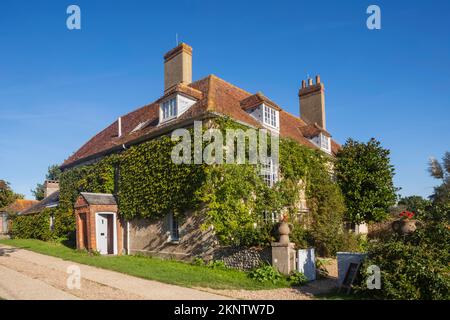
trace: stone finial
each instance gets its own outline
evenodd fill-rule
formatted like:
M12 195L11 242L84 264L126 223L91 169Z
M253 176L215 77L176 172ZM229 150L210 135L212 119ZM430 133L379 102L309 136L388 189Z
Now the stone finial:
M285 244L289 245L290 241L289 239L290 229L289 224L286 222L281 222L279 227L278 230L280 236L279 241L280 244Z

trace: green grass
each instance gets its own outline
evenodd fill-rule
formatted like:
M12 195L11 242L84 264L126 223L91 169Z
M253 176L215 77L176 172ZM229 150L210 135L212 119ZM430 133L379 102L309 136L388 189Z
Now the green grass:
M11 246L84 264L115 271L146 279L155 280L167 283L188 287L201 287L217 289L243 289L254 290L278 288L290 286L285 278L274 284L270 282L265 283L261 283L249 278L245 272L229 269L214 269L203 266L197 266L178 261L138 256L99 256L91 255L86 252L72 249L60 243L43 241L30 239L13 239L9 240L0 240L0 243Z

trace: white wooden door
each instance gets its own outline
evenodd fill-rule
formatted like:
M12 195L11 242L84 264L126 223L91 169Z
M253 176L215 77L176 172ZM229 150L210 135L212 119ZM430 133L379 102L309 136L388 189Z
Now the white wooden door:
M108 219L106 214L98 214L96 219L96 231L97 249L100 253L101 254L108 254Z

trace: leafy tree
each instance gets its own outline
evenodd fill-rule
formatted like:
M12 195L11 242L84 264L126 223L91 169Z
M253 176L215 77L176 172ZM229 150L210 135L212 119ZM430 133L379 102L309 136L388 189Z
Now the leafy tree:
M59 180L61 173L59 166L55 164L48 167L48 171L46 175L46 180ZM43 184L38 183L35 189L31 191L34 196L36 200L40 200L44 199L45 195L45 189Z
M336 169L336 174L337 180L345 197L346 211L346 220L353 223L372 222L378 222L387 218L389 207L395 204L396 198L396 189L393 183L394 169L390 162L390 151L382 147L380 142L373 138L366 143L359 142L351 139L347 140L341 151L337 154Z
M430 198L437 204L450 203L450 152L446 152L443 157L441 164L437 159L433 158L430 160L429 169L431 176L442 181L442 184L434 188L434 193Z
M0 180L0 209L7 206L12 203L17 199L20 199L24 197L23 195L17 194L11 189L9 182L3 181L5 180Z

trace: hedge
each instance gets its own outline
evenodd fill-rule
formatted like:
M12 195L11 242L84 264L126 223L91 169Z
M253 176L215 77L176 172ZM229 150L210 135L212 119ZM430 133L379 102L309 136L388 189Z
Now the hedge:
M21 238L25 239L32 238L46 241L57 238L69 238L72 236L75 229L75 220L73 212L60 210L55 208L46 208L41 213L21 216L20 215L12 217L11 232L11 236L14 238ZM53 229L51 229L50 222L50 218L52 215L54 219L54 224Z

